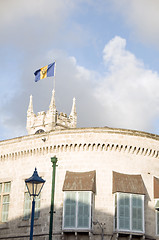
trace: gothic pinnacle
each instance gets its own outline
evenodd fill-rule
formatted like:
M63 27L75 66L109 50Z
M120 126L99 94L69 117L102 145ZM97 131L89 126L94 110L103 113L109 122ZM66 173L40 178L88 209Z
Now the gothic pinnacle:
M56 110L55 101L55 91L53 88L52 95L52 96L49 108L50 111Z
M75 98L73 98L73 102L72 109L70 115L71 116L77 115L76 114L76 105L75 100L76 102Z
M32 95L30 95L30 100L28 109L27 114L33 114L33 106Z

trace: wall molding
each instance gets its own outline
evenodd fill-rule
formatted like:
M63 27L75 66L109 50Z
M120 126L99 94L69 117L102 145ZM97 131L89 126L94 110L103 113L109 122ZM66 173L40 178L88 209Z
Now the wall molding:
M101 152L103 151L107 151L111 152L112 151L130 154L146 156L157 158L159 158L159 151L155 149L152 149L134 146L125 145L109 143L100 143L96 142L98 143L86 143L62 144L52 145L42 146L35 148L25 149L20 151L10 152L6 154L1 154L0 156L0 160L12 159L16 159L20 157L25 157L37 155L42 155L50 153L54 153L67 152L72 152L77 151L75 152L86 151L97 151Z

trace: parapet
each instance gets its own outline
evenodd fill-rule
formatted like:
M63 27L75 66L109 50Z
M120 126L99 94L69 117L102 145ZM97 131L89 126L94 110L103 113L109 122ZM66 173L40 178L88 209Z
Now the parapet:
M49 109L46 113L44 111L40 112L37 113L37 115L34 113L33 108L33 103L32 96L30 96L30 101L27 113L27 124L26 129L27 127L28 134L37 134L43 132L50 132L48 131L63 129L76 128L77 122L77 116L76 109L75 98L73 99L73 103L71 112L69 116L66 115L68 114L62 113L58 113L57 109L56 111L55 100L55 92L53 89L52 94L52 96L50 104Z

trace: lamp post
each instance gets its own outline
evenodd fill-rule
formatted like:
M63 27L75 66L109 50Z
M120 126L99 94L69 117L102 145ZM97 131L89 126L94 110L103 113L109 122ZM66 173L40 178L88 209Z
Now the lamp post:
M54 200L55 184L55 178L56 168L57 164L56 166L58 160L57 160L56 156L52 157L51 160L53 169L52 176L52 187L51 200L50 215L50 219L49 234L49 240L52 240L53 222L53 218L54 208Z
M36 167L35 170L32 176L29 178L25 180L26 186L28 190L30 197L32 197L32 210L31 219L30 236L30 240L34 239L33 238L33 232L34 220L35 204L35 197L37 197L40 193L45 182L45 180L43 180L40 176L39 178L38 174Z

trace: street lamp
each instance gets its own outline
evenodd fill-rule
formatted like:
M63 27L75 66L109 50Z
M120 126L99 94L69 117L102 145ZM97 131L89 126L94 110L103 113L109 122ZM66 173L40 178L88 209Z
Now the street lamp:
M32 176L29 178L25 180L26 186L28 190L30 197L32 197L32 210L31 219L30 236L30 240L34 239L33 238L33 232L34 220L35 204L35 197L37 197L40 193L45 182L45 180L43 180L40 176L39 178L38 174L36 167L35 170Z

